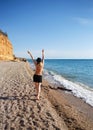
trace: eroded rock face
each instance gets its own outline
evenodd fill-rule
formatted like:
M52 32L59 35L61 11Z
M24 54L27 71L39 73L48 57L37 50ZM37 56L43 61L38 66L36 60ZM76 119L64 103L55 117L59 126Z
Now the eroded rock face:
M7 36L2 34L0 31L0 60L13 60L14 59L13 54L13 49L12 45L9 40Z

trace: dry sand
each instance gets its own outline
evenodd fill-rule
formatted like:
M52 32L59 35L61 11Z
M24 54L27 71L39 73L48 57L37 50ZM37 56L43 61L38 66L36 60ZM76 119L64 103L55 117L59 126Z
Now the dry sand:
M65 93L66 91L51 89L50 86L54 86L45 81L43 81L42 88L41 97L40 95L40 100L36 100L36 93L32 79L33 72L30 67L28 63L29 62L0 62L0 130L93 130L93 107L90 106L85 103L82 100L75 97L71 94L67 93Z

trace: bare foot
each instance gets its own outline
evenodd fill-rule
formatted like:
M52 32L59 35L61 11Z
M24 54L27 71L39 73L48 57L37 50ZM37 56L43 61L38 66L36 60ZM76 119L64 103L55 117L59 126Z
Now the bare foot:
M39 100L39 96L37 96L37 100Z

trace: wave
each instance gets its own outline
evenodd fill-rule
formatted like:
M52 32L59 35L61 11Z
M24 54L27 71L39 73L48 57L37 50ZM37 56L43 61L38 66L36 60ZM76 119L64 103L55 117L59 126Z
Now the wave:
M62 76L52 71L44 70L44 75L45 79L52 83L63 85L66 89L71 89L73 94L74 94L74 96L81 98L87 103L92 106L93 106L93 89L92 89L89 87L81 83L77 82L75 82L68 80Z
M84 100L85 102L92 106L93 106L93 89L88 86L86 86L86 85L79 82L72 81L65 78L61 75L56 73L55 72L50 70L50 71L46 69L44 69L44 74L43 74L45 79L49 81L51 83L58 85L62 85L67 89L73 90L72 91L73 95ZM36 68L34 66L33 63L29 63L31 64L31 68L34 69Z

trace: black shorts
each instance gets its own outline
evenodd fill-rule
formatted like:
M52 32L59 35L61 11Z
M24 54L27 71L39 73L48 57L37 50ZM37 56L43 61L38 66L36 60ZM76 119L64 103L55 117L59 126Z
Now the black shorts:
M38 83L42 82L42 75L38 75L34 74L33 79L33 81Z

